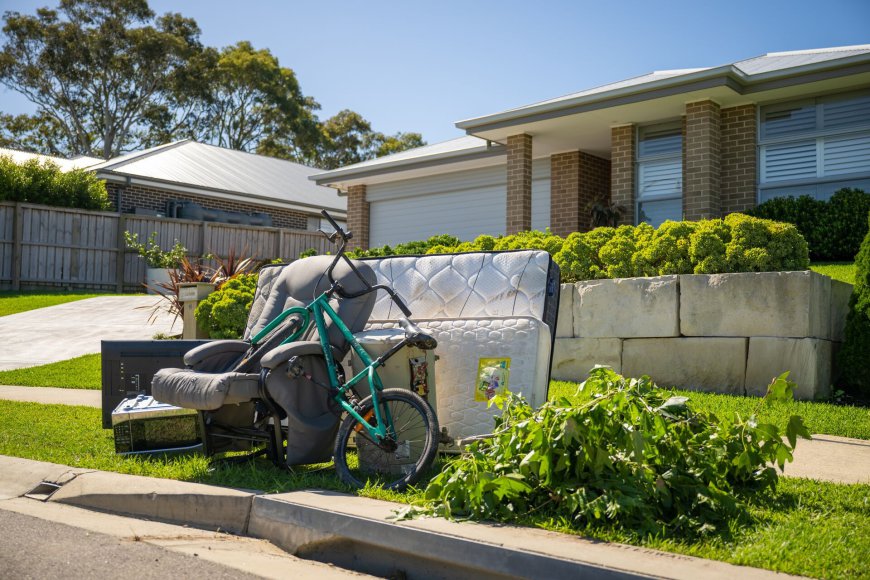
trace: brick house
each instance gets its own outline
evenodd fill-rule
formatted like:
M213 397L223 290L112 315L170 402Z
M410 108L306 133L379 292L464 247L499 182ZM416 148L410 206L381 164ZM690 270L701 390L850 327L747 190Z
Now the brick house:
M346 220L347 200L337 194L335 190L314 184L309 178L320 170L284 160L184 140L117 157L87 168L105 181L113 207L122 213L133 213L193 219L203 221L218 221L304 230L316 230L321 227L320 211L326 208L337 220Z
M769 54L713 68L660 71L573 94L455 123L467 136L314 175L314 183L339 189L348 198L348 223L359 246L393 244L447 232L464 239L549 227L560 235L590 229L590 201L601 198L623 206L622 223L710 218L744 210L775 196L808 194L824 200L841 187L870 188L870 44Z

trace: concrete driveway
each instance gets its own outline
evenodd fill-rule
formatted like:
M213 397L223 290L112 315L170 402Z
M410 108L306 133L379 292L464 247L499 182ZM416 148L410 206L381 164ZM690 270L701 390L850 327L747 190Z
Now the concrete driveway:
M0 370L28 367L72 358L86 354L100 352L100 341L106 339L151 339L155 333L180 333L182 324L180 319L173 323L172 316L162 310L152 324L148 322L152 307L164 299L156 296L124 296L120 295L92 298L0 317Z

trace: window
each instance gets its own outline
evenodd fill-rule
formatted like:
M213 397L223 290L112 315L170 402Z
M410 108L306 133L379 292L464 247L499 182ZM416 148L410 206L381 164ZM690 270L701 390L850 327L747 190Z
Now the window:
M646 222L657 228L665 220L682 220L682 141L681 125L674 124L640 127L638 134L637 159L637 223Z
M870 190L870 91L859 92L762 107L759 126L760 166L759 203L774 197L789 195L810 195L819 199L828 199L833 192L843 187L858 187Z

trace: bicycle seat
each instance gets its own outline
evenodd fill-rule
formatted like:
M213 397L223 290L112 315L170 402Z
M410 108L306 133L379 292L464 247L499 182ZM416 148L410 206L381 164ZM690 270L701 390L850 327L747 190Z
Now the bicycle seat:
M437 348L437 340L432 336L426 333L412 322L405 317L401 317L398 321L405 333L408 345L424 350L431 350Z

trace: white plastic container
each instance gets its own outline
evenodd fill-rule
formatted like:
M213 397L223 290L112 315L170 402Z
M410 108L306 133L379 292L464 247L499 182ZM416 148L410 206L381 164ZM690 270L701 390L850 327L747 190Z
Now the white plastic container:
M384 365L378 369L378 374L385 388L402 388L412 390L428 401L433 410L437 411L435 381L435 357L434 350L424 350L406 346L387 360ZM378 358L403 340L406 334L400 329L378 329L360 332L354 335L372 359ZM360 358L352 350L351 365L354 376L366 368ZM364 378L357 386L357 392L362 396L368 396L368 382Z

